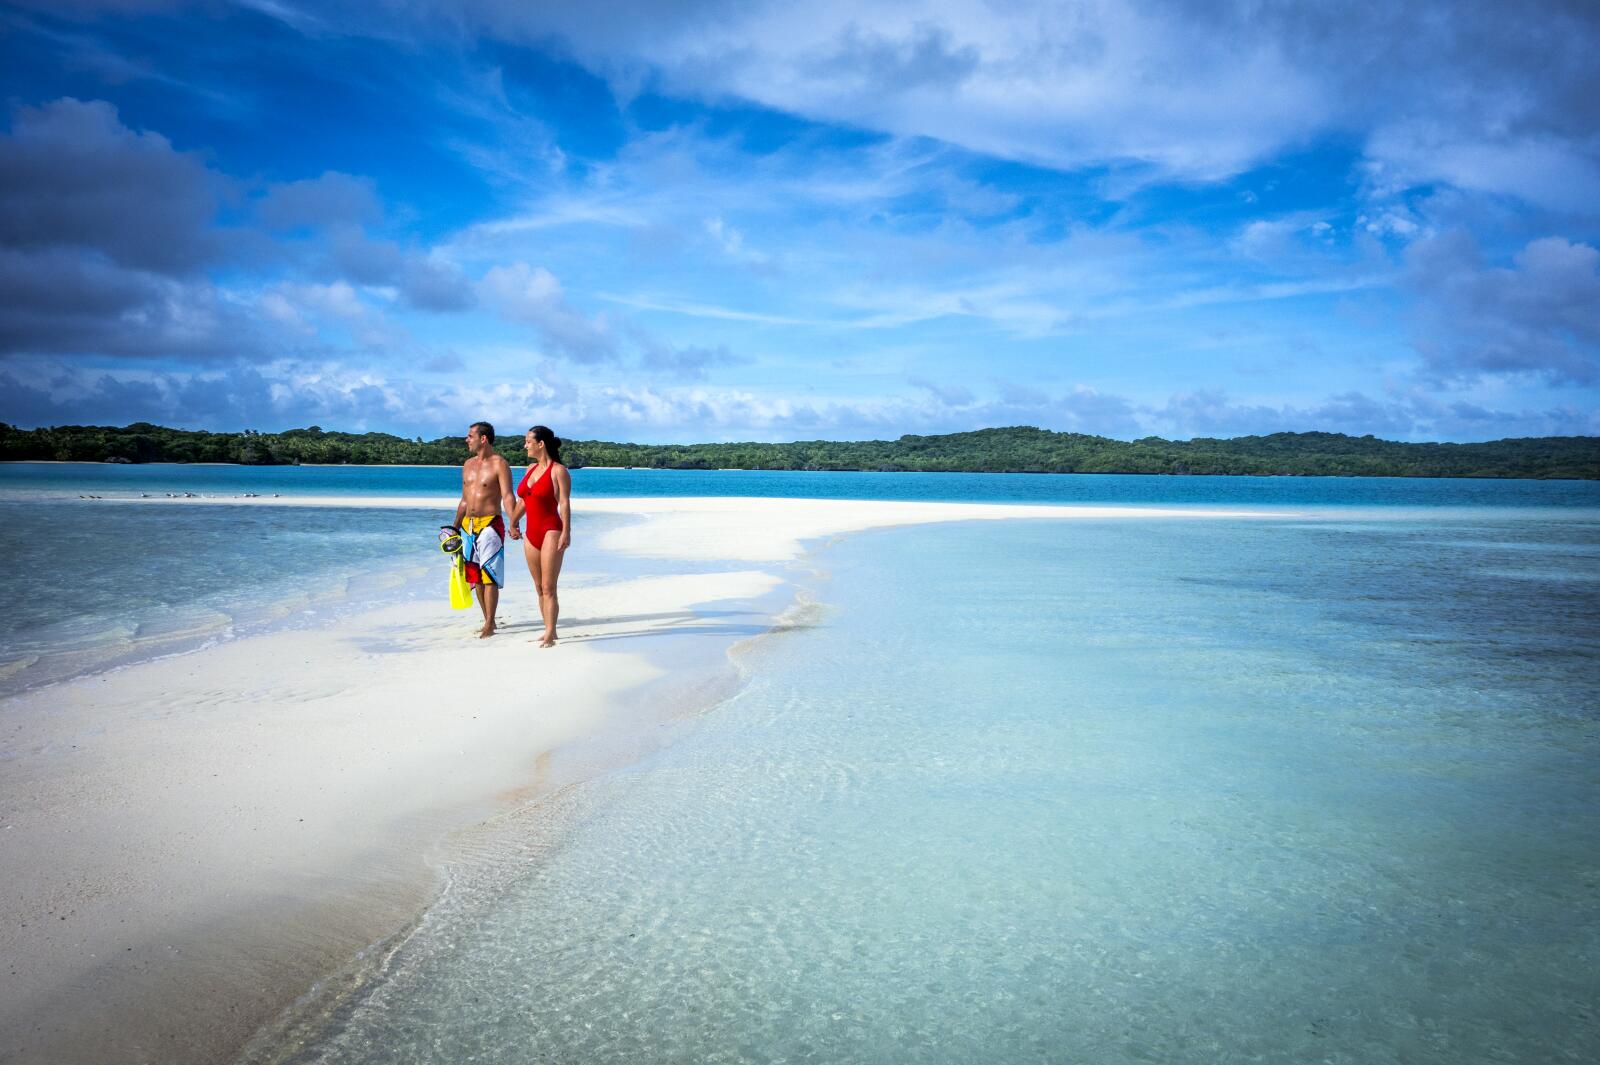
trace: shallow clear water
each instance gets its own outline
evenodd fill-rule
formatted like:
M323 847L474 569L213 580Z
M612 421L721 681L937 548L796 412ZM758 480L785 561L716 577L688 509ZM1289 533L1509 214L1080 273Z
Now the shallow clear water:
M199 649L214 642L285 627L326 625L342 614L407 599L436 598L447 621L447 561L437 548L437 529L452 516L448 508L291 507L210 505L147 505L71 500L36 503L0 493L0 523L10 564L0 576L0 696L164 655ZM532 616L537 606L519 551L513 544L503 616ZM598 565L619 569L619 559L600 561L592 544L579 541L582 552L566 574L569 587ZM625 518L596 514L585 519L584 536L598 536Z
M749 685L652 759L572 792L548 812L556 844L458 868L452 889L378 979L349 1001L298 1062L1439 1062L1588 1062L1600 1055L1600 775L1600 526L1591 518L1547 522L1507 512L1495 521L1000 523L902 529L854 537L826 551L820 623L759 641L748 655Z
M721 496L995 502L1050 504L1209 505L1323 507L1600 507L1600 482L1405 478L1211 477L1103 475L604 469L574 470L574 493L601 496ZM0 497L18 493L74 498L81 494L132 496L190 491L201 494L451 496L460 490L459 471L452 467L255 467L160 464L134 465L83 463L0 463Z
M223 465L0 463L0 541L13 561L0 575L0 695L284 624L321 624L329 613L403 595L432 595L443 578L433 536L459 486L458 470L448 467L244 467ZM1490 508L1560 516L1600 510L1600 482L1571 482L1294 478L1205 478L1047 475L819 473L753 471L670 471L598 469L574 473L579 496L761 496L1198 506L1313 507L1357 515L1362 510L1389 514ZM226 505L226 500L246 496L417 497L416 511ZM167 495L209 497L211 506L166 506ZM570 564L588 569L594 544L586 535ZM583 519L590 534L623 519L592 515Z
M328 621L330 613L420 593L421 582L437 566L441 600L445 577L434 529L450 516L433 510L376 510L215 506L153 507L65 501L43 506L0 497L0 528L5 528L10 565L0 576L0 594L8 606L0 615L0 694L282 625Z

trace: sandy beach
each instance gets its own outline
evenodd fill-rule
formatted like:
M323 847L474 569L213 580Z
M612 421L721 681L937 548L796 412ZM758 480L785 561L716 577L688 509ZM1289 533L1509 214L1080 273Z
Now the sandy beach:
M188 1062L225 1060L319 981L405 929L440 891L443 846L458 831L602 771L649 741L627 734L659 721L665 691L704 701L723 689L672 677L679 669L712 676L734 642L770 626L784 583L783 567L816 541L874 527L961 520L1248 517L1239 511L790 500L649 498L578 500L579 551L584 513L630 514L640 518L605 535L602 546L622 554L695 563L698 572L617 579L563 589L563 644L548 652L535 648L531 591L519 557L508 558L507 624L494 639L476 640L472 618L431 600L372 610L331 629L275 632L23 693L1 703L0 858L7 871L0 915L0 1057L7 1061ZM419 500L214 500L237 505L419 506ZM133 500L154 505L204 505L212 500ZM743 612L748 624L729 625L727 611Z

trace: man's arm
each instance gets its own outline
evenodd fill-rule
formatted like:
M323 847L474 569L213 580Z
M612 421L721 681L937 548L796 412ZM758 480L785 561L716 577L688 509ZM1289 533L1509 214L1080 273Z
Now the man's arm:
M462 492L456 508L453 524L458 528L462 527L468 510L467 491L467 472L464 464L462 475Z
M497 474L502 506L508 522L510 538L520 540L521 534L516 524L516 510L518 501L511 487L511 472L508 462L502 458L498 458L497 467Z

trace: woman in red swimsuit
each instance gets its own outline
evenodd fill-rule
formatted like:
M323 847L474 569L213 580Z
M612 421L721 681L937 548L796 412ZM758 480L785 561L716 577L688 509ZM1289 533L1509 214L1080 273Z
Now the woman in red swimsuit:
M517 490L517 502L511 520L511 537L523 539L524 555L538 592L541 613L545 627L539 646L548 648L554 645L559 608L557 583L565 551L570 544L570 473L559 461L561 441L547 426L535 425L525 435L525 450L531 462ZM528 519L524 536L521 526L524 513Z

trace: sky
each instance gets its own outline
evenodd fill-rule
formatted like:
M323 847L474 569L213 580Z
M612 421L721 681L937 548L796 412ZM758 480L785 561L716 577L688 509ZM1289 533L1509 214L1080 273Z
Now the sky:
M485 418L514 433L541 422L566 437L651 442L883 438L1022 424L1133 440L1319 430L1413 441L1600 433L1600 17L1593 2L1372 2L907 0L651 0L392 2L56 0L0 6L0 419L21 426L147 422L214 430L323 428L438 437Z

